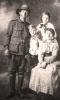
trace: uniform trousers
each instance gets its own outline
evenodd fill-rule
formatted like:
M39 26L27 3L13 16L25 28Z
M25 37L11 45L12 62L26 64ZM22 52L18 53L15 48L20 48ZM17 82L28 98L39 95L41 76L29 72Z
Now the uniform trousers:
M12 93L14 93L16 88L15 86L16 80L16 71L18 75L18 80L17 91L20 92L21 92L24 78L25 68L25 59L24 55L18 55L20 56L12 54L11 55L9 59L9 70L8 68L9 72L9 79L10 83L9 81L10 91Z

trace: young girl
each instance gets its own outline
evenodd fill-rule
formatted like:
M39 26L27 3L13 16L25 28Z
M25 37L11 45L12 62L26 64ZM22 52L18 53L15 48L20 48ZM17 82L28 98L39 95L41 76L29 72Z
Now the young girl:
M45 32L46 28L52 28L53 29L55 33L54 37L56 38L57 36L54 25L50 22L50 13L48 12L43 12L41 18L41 23L37 25L37 32L40 32L40 35L41 33L44 38L45 36Z
M29 27L29 31L31 35L30 43L30 47L29 52L31 55L37 55L38 44L37 31L35 26L31 25Z

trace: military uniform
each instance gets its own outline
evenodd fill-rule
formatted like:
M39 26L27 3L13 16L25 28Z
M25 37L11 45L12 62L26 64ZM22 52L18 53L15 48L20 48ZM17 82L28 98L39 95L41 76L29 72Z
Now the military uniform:
M21 22L21 21L18 17L16 20L12 20L9 25L8 29L7 36L5 44L5 49L8 49L9 51L10 57L9 61L10 60L9 72L10 82L10 89L11 93L14 93L15 91L15 84L16 74L16 70L18 73L18 91L20 91L23 83L25 68L25 55L28 54L29 48L29 44L30 36L28 28L29 24L28 22Z

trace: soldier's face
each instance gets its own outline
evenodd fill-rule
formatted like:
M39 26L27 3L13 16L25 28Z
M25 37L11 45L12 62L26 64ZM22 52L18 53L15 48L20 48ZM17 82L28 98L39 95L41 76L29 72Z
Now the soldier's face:
M42 17L42 22L45 24L47 24L49 20L49 16L47 14L43 14Z
M28 11L24 10L21 10L21 12L19 12L20 17L21 21L25 21L25 20L28 15Z

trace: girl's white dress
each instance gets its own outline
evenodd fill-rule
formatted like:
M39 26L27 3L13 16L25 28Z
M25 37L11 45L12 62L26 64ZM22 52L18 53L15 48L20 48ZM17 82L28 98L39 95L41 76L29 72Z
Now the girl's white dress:
M32 36L31 35L30 44L29 53L32 55L37 55L38 45L38 39L36 35Z
M37 51L38 57L38 61L39 61L37 65L38 66L36 66L33 68L32 68L30 80L29 87L31 89L34 91L38 92L36 93L41 92L51 94L53 94L56 89L57 91L58 85L58 73L55 61L55 59L57 55L59 48L59 47L58 43L56 39L52 40L54 41L47 42L39 41L39 49ZM42 68L42 65L44 61L47 63L46 67L44 68ZM43 58L44 56L44 60L43 62Z

